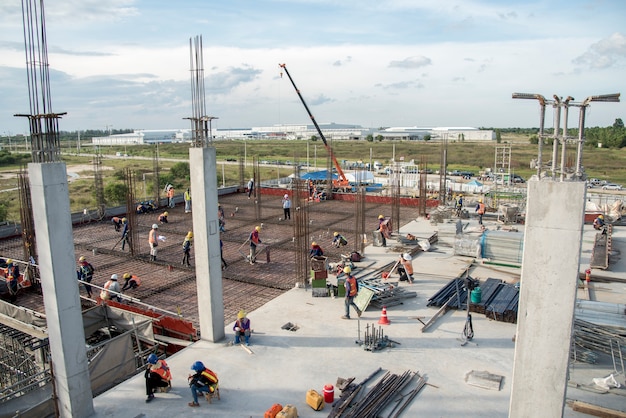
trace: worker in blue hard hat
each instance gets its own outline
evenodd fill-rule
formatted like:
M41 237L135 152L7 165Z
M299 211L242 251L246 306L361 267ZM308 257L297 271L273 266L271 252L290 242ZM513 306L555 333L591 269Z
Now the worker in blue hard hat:
M157 388L171 388L171 374L170 369L165 361L166 360L159 359L156 354L152 353L147 357L147 367L145 372L146 390L147 397L146 402L151 402L154 398L154 393Z
M191 373L188 377L189 384L193 398L193 402L187 403L191 407L199 407L198 398L198 393L202 393L212 395L218 391L218 377L216 373L209 369L200 361L195 361L191 367L191 369L195 372L192 376Z

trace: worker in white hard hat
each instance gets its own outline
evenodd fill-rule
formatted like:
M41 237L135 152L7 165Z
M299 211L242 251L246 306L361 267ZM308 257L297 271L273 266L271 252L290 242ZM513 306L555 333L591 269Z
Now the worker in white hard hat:
M412 257L409 253L405 253L400 256L398 271L400 277L400 281L408 281L409 283L413 283L413 274Z
M153 224L152 227L151 231L149 233L150 258L150 261L156 261L157 256L158 238L157 232L158 228L158 224Z
M118 282L118 274L113 274L109 280L104 284L103 289L100 294L100 299L105 300L115 299L119 302L121 302L121 297L118 295L121 291L120 286ZM118 293L111 293L116 292Z
M291 200L290 199L288 194L284 194L282 201L282 205L284 213L284 215L283 219L285 220L290 219Z
M483 216L485 213L486 207L481 198L480 200L479 198L478 203L475 209L475 212L477 212L479 216L479 224L482 225L483 223Z
M81 280L89 298L92 298L92 288L90 284L93 278L93 274L96 269L87 261L85 256L81 256L79 259L79 263L77 273L79 279Z
M259 232L261 231L261 226L256 226L250 234L249 238L250 244L250 251L249 255L248 260L250 264L254 264L256 261L257 244L263 243L262 242L259 236Z
M345 314L341 319L350 319L350 306L354 307L359 317L361 316L362 312L356 304L354 300L358 293L358 284L356 278L352 274L352 270L350 266L345 266L343 271L346 276L344 284L345 290Z
M249 200L254 190L254 178L251 178L248 182L247 186L248 192L248 198Z

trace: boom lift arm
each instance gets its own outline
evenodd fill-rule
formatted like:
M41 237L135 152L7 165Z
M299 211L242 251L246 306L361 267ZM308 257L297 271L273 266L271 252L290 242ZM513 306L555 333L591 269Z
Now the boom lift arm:
M339 181L334 181L335 187L348 187L350 186L349 182L339 164L333 153L332 149L329 145L324 135L315 119L308 107L304 99L289 73L286 67L286 64L278 64L285 72L298 95L308 114L322 140L325 148L329 154L334 165L337 171L339 177Z

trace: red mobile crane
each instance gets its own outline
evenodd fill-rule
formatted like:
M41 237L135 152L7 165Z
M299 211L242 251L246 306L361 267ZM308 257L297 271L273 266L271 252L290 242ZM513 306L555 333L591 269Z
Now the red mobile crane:
M337 180L333 180L333 189L340 189L344 191L348 191L352 188L350 184L333 153L332 149L329 145L315 118L312 114L299 90L296 86L286 67L286 64L278 64L285 72L298 95L308 114L322 140L327 151L328 152L337 171L339 179Z

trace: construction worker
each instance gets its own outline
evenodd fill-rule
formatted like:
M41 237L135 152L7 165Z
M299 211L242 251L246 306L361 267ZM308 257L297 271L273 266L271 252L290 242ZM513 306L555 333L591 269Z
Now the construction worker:
M457 217L460 217L462 212L463 206L463 195L461 194L459 194L456 198L455 204L456 214Z
M223 242L220 235L220 253L222 266L222 270L225 270L228 266L228 265L223 256Z
M153 224L152 227L151 231L149 233L150 258L150 261L156 261L157 256L158 238L157 234L158 226L157 224Z
M320 257L324 255L324 253L321 247L315 241L311 243L310 253L310 257Z
M175 206L174 200L175 190L173 186L171 184L169 188L167 191L168 203L168 207L170 208L174 208Z
M220 232L226 232L225 229L225 214L224 210L221 205L221 204L218 203L218 223Z
M250 320L246 317L246 313L243 309L238 312L236 321L233 327L233 331L235 331L235 344L240 344L240 337L243 336L245 341L246 346L250 345L249 341L251 332L251 324Z
M603 229L605 225L604 216L601 214L594 219L593 224L594 229L599 230Z
M191 197L190 188L187 188L184 194L185 209L185 213L191 213Z
M18 289L18 281L20 273L19 270L19 266L11 259L7 259L6 262L7 265L6 270L6 283L10 296L16 296Z
M111 220L112 224L113 223L115 231L118 232L120 231L122 224L122 218L116 217L112 217Z
M196 361L191 368L195 373L195 374L187 376L193 399L193 402L188 403L188 406L193 407L199 407L198 398L198 393L213 394L218 388L218 383L219 381L216 373L205 367L201 361Z
M400 256L399 264L398 268L398 272L400 276L400 281L408 281L409 283L413 283L413 274L412 257L409 253L405 253Z
M248 193L247 195L249 200L254 190L254 178L251 178L248 182L247 185Z
M290 219L291 200L290 199L288 194L284 194L282 201L282 205L284 213L284 215L283 219L285 220Z
M123 278L125 281L124 285L121 289L121 293L128 289L135 289L141 285L141 281L139 277L135 275L128 273L124 273Z
M482 225L483 225L483 216L485 213L486 207L481 198L480 200L479 198L478 203L475 209L475 212L477 212L479 216L479 224Z
M190 267L190 249L192 245L193 237L193 232L189 231L186 236L184 240L182 245L184 254L183 257L181 264Z
M341 319L350 319L350 306L353 306L357 313L360 318L362 311L358 307L354 301L354 299L358 293L358 284L355 277L351 274L352 270L350 266L346 266L343 270L344 274L347 276L344 283L345 291L345 314Z
M115 299L119 302L121 302L121 298L118 293L122 293L118 282L118 274L113 274L110 279L104 284L103 289L100 294L100 298L103 300ZM111 293L115 291L117 293Z
M122 250L126 249L125 248L125 245L128 244L130 250L130 240L129 229L130 229L128 221L126 217L125 216L122 220L123 227L122 234Z
M154 398L154 391L158 388L171 388L171 380L172 378L170 369L165 360L158 359L157 355L153 353L147 357L147 367L145 372L146 390L147 397L145 402L151 402Z
M386 247L386 238L387 230L386 221L384 215L380 214L378 217L378 227L376 231L380 232L382 247Z
M262 242L259 236L259 232L261 231L261 227L259 226L255 226L254 230L251 232L249 237L250 245L249 263L253 265L256 261L256 257L257 245L261 243L263 243Z
M79 259L78 277L83 283L85 289L89 298L92 298L92 288L89 284L92 280L94 271L95 271L94 267L87 261L85 256L81 256Z
M164 211L158 218L158 222L161 224L168 223L168 217L169 213L166 211Z
M347 239L344 237L338 232L334 232L334 238L332 242L332 245L337 248L347 245L348 243Z

